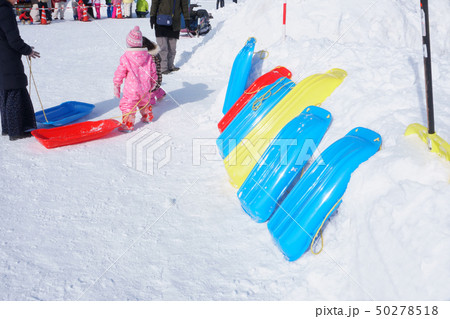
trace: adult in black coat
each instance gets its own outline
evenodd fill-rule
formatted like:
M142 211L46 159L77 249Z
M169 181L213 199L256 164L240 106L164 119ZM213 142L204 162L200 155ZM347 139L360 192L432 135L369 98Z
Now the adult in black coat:
M32 103L26 88L27 84L27 78L24 71L24 67L21 58L23 55L33 58L41 57L38 52L24 42L20 36L13 7L17 0L0 0L0 105L1 117L2 135L9 135L11 140L32 136L29 131L36 128L36 122Z

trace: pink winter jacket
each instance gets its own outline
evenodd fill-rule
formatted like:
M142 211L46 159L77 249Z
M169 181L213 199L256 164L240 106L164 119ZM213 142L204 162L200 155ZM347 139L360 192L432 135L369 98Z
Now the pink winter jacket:
M115 86L120 86L125 78L125 82L123 92L123 98L132 101L137 101L142 98L148 96L148 93L155 87L157 78L156 67L152 57L148 52L146 48L128 48L126 52L121 56L119 65L116 71L115 70L113 81Z

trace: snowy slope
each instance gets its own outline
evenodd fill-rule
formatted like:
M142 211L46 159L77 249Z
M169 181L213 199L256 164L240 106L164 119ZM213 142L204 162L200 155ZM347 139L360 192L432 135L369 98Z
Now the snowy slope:
M416 122L426 125L419 1L406 0L386 1L355 0L335 1L289 0L288 6L287 40L281 40L282 0L239 1L237 5L227 0L225 8L215 11L215 1L197 1L214 14L213 30L203 38L180 39L176 63L182 70L164 77L163 85L169 96L154 108L155 121L149 125L137 124L135 132L129 134L113 133L107 138L74 146L48 150L32 139L10 142L4 136L0 141L2 223L0 229L0 300L382 300L449 299L450 258L445 252L450 251L450 165L427 151L425 145L415 138L402 136L407 125ZM327 222L324 234L324 252L317 256L308 252L296 262L287 262L273 243L265 224L254 223L243 211L214 147L229 74L235 56L250 35L257 38L256 50L266 50L270 55L264 60L263 73L280 64L290 69L296 82L309 75L337 67L348 71L348 78L323 104L333 115L333 122L320 146L322 150L356 126L364 126L380 133L383 139L383 149L357 169L353 175L338 212ZM139 25L146 36L155 39L147 19L103 20L87 23L73 22L67 10L67 20L46 26L19 26L23 38L41 53L42 59L33 61L32 68L41 99L47 108L72 99L97 105L87 119L103 119L119 116L118 100L113 98L112 77L125 44L125 36L134 25ZM435 0L430 5L436 128L439 135L450 141L450 91L449 87L450 3L445 0ZM171 138L157 156L162 160L166 148L170 151L171 160L151 175L127 166L127 141L148 129ZM32 97L36 112L41 107L34 91Z

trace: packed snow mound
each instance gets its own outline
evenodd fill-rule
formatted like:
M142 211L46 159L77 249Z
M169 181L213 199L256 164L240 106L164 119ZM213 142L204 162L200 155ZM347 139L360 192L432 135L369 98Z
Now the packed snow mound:
M426 125L426 113L423 68L421 18L419 3L405 0L384 2L374 1L287 1L287 39L282 39L282 1L262 0L258 1L243 1L237 6L229 6L215 15L216 31L192 59L196 63L206 63L219 73L231 65L236 54L251 35L258 40L255 51L266 50L270 55L264 62L264 73L279 64L289 68L297 82L309 75L336 67L345 69L348 73L347 79L323 105L333 113L333 123L320 147L322 150L354 127L364 126L379 132L383 138L383 149L354 173L338 213L328 225L328 250L337 251L351 268L350 272L362 286L373 287L366 292L374 298L438 298L449 295L450 290L439 282L439 275L449 264L450 258L440 256L436 247L449 249L448 229L450 218L443 208L449 205L450 185L450 172L448 163L428 152L425 146L414 137L404 137L403 133L409 124L416 122ZM446 17L450 10L450 2L443 0L430 3L433 74L437 131L445 140L450 140L450 92L444 85L448 83L449 65L448 61L450 22ZM220 54L225 48L233 48L232 54ZM378 284L386 275L390 279L382 285ZM407 281L410 274L419 280ZM427 256L422 260L413 262L419 256Z
M296 47L290 51L282 50L283 56L271 59L274 64L287 64L298 72L314 72L319 66L312 67L311 62L315 62L320 54L330 54L337 50L344 55L341 49L343 45L351 49L366 45L378 50L379 56L388 56L390 51L398 49L403 50L408 49L414 52L421 52L421 32L420 11L416 2L405 0L390 1L381 3L377 1L316 1L292 0L287 3L287 35ZM248 2L244 0L237 5L229 5L213 13L214 32L206 37L207 44L197 51L193 60L214 69L221 69L230 65L234 57L233 53L237 53L249 36L254 36L258 40L257 47L261 50L268 50L271 55L284 43L281 39L282 35L282 1L264 0ZM450 23L444 16L450 9L450 4L444 0L440 0L429 5L433 15L431 26L435 40L432 45L437 57L441 56L450 50L450 41L437 41L447 37ZM234 49L227 55L226 48ZM328 49L336 43L338 47ZM320 58L329 60L329 56Z

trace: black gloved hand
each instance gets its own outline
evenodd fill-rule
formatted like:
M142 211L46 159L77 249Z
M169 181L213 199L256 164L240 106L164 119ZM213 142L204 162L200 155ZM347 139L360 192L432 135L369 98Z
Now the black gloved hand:
M150 19L150 24L152 30L156 24L156 16L151 16Z
M40 58L40 53L34 50L34 47L31 47L32 51L28 56L30 59L32 58L36 59L34 58Z

